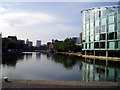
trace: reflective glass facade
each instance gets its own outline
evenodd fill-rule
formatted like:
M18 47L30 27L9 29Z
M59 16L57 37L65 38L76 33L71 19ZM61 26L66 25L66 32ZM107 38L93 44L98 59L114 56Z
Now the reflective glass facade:
M120 11L120 7L116 6L118 7L109 7L111 8L107 7L108 8L104 7L98 9L96 8L89 10L84 10L82 11L83 19L83 29L82 27L83 31L82 37L83 41L82 39L83 50L120 50Z

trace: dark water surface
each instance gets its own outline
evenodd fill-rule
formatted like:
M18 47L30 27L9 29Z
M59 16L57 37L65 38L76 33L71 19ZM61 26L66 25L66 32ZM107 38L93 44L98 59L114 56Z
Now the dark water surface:
M60 54L44 54L37 52L23 52L25 53L5 56L2 57L2 75L3 77L6 76L9 78L16 79L22 79L41 80L50 80L75 81L107 81L116 82L120 82L120 62L116 62L110 61L90 59L77 57L78 56L71 56Z

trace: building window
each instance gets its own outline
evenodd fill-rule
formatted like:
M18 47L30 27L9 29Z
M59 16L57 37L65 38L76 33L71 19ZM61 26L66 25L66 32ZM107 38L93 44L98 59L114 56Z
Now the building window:
M101 21L101 25L106 25L106 18L102 18Z
M90 45L91 49L94 49L94 44L93 43L90 44L91 46Z
M86 30L87 33L86 36L89 36L89 30Z
M94 40L93 34L91 37L90 35L90 41L93 42Z
M118 41L116 41L115 43L115 47L117 50L118 46Z
M115 42L113 41L109 42L108 43L109 49L115 49Z
M100 40L105 40L106 39L106 35L104 34L100 34Z
M90 14L90 21L93 21L94 19L94 13L92 11Z
M87 43L87 49L89 49L89 43Z
M90 22L90 28L93 28L94 26L94 22Z
M101 27L101 33L104 32L106 32L106 26L104 25L102 26Z
M89 23L86 24L86 29L89 29Z
M99 18L99 11L96 11L95 14L95 19Z
M99 42L95 42L94 44L94 48L99 48Z
M95 41L99 41L99 34L98 34L96 35L95 36Z
M117 39L120 39L120 32L117 32L118 36L117 34Z
M99 26L99 20L96 20L95 23L95 27Z
M120 14L117 14L117 21L120 22Z
M108 24L108 32L114 32L114 24L110 24L109 26Z
M101 17L107 16L106 15L106 10L102 10L101 13Z
M108 40L110 40L114 39L114 32L110 33L108 35Z
M90 30L90 35L93 35L94 31L94 29L92 27Z
M95 34L98 34L99 32L99 27L95 27Z
M105 48L105 42L100 42L100 48Z
M120 31L120 23L117 23L117 30Z
M114 23L114 15L110 15L108 21L110 23Z

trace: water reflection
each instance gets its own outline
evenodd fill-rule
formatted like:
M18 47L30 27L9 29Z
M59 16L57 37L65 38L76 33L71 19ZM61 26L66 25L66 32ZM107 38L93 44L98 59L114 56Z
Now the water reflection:
M3 56L2 58L2 62L3 70L4 71L3 76L9 75L8 76L8 77L13 78L13 77L21 79L27 79L46 80L63 80L70 81L68 80L77 81L87 81L85 82L92 81L107 81L116 82L120 82L120 62L109 61L105 60L92 59L76 57L77 56L72 56L60 54L44 54L37 52L29 52L31 53L26 53ZM15 67L14 69L11 67ZM18 62L19 61L21 62ZM8 67L5 67L6 66Z
M24 53L26 57L26 60L30 59L31 57L32 59L32 53Z
M120 82L120 62L108 61L101 60L95 59L86 59L86 57L80 65L80 69L82 73L82 77L83 81L107 81L116 82Z
M76 56L71 56L60 54L54 54L53 58L53 62L54 60L57 64L58 63L62 64L65 68L70 69L72 69L75 64L76 64L79 59L80 58L74 57Z
M16 54L12 55L2 56L2 65L12 66L16 66L17 61L25 59L24 58L24 54Z
M38 61L41 57L41 53L37 52L36 53L36 58Z

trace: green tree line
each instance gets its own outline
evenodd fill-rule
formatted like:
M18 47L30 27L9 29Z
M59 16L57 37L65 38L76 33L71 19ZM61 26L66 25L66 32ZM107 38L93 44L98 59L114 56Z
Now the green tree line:
M68 38L63 41L58 41L55 45L55 50L57 50L59 52L80 52L81 51L81 47L77 46L75 43L74 39Z

